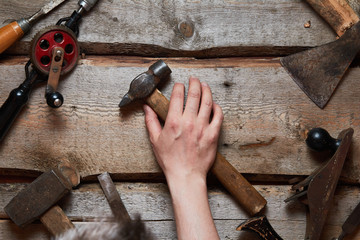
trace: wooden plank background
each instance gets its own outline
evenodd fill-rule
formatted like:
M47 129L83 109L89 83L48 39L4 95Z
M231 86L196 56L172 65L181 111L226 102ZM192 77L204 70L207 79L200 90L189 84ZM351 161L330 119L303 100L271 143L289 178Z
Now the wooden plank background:
M25 186L19 179L11 180L18 183L7 184L14 176L28 176L33 178L55 166L65 157L80 170L83 185L60 203L71 219L78 225L112 220L110 210L97 184L91 184L97 174L107 171L118 181L117 186L131 215L140 212L147 224L159 239L177 239L168 190L163 183L162 173L155 160L147 136L140 102L120 110L117 105L127 90L132 79L161 57L173 71L169 80L159 88L168 98L175 82L187 83L188 76L196 76L210 85L216 102L222 106L225 116L218 150L241 172L255 184L264 184L255 186L269 202L266 213L272 225L284 239L303 239L305 228L305 208L301 203L284 204L283 200L292 193L286 181L291 177L308 175L330 156L310 152L304 143L306 132L314 127L324 127L335 137L343 129L351 127L355 130L352 147L342 174L342 182L347 185L339 187L322 239L327 240L338 235L345 219L360 200L359 185L360 106L358 82L360 69L355 66L348 71L325 110L318 109L297 86L279 63L279 57L335 40L335 35L331 29L303 0L288 0L252 1L248 0L212 1L159 0L155 1L102 0L82 19L79 40L84 57L74 71L62 78L58 88L66 100L60 109L49 109L44 98L45 85L41 84L35 88L27 105L0 146L0 190L0 235L12 239L47 239L49 235L40 223L36 222L27 228L19 230L7 217L2 209L12 197ZM0 103L4 102L9 92L24 80L24 66L27 61L31 38L43 27L54 24L59 18L69 16L77 7L77 1L72 0L61 6L37 23L29 34L0 57ZM255 239L253 234L235 232L235 228L248 217L221 186L211 178L209 196L211 207L221 239ZM37 11L47 0L13 1L0 0L0 26ZM183 21L193 27L195 33L190 37L184 36L178 28ZM350 0L350 4L359 14L360 3L356 0ZM358 230L350 239L360 238ZM305 29L304 24L309 21L312 27Z

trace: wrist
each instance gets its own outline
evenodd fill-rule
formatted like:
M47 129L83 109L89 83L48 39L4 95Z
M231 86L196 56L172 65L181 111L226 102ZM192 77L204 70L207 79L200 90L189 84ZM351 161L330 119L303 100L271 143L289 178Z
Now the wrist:
M169 189L171 193L173 200L185 197L190 198L194 195L195 196L199 196L199 194L205 195L207 199L207 194L206 175L205 177L199 174L189 174L187 175L181 175L175 176L177 175L166 176L167 181Z

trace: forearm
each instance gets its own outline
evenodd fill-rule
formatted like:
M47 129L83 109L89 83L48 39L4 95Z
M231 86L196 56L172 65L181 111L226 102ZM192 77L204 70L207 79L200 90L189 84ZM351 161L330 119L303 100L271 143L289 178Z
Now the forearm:
M213 221L209 205L207 193L206 181L203 177L193 176L185 176L187 177L167 178L169 187L171 194L177 230L178 238L179 240L206 239L210 240L219 239L219 237Z

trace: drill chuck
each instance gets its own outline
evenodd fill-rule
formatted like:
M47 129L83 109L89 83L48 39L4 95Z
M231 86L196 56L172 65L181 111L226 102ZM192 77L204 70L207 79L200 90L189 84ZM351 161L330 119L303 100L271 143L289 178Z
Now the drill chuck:
M78 4L87 11L89 11L95 4L98 0L79 0Z

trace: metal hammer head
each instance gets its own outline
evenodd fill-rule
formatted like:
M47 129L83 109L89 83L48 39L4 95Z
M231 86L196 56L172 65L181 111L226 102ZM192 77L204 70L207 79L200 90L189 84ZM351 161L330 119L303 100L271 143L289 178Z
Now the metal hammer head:
M58 168L44 173L20 192L6 205L4 209L8 216L19 226L23 227L30 223L42 215L65 195L74 187L80 183L80 177L77 170L68 165L61 164Z
M171 74L171 70L164 61L160 60L151 65L147 71L139 75L131 82L129 91L123 98L118 107L122 107L128 104L137 99L145 98L151 94L156 88L159 82L163 79L167 78Z

